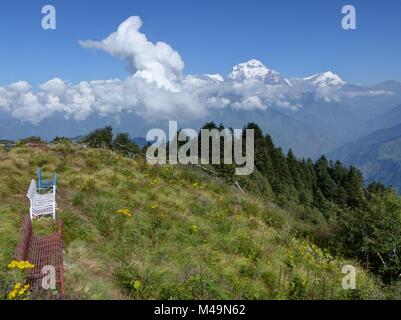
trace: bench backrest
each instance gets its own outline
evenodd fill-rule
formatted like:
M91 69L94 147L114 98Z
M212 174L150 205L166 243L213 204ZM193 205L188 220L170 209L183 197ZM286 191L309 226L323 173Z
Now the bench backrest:
M38 188L49 187L48 183L49 183L50 180L43 180L42 175L42 168L40 167L39 166L37 170L38 184ZM52 182L53 186L56 186L57 182L57 174L54 174L53 177ZM45 183L45 186L44 185Z
M32 202L35 198L37 193L37 189L36 182L33 178L31 181L31 183L27 193L27 196Z
M38 167L37 171L37 175L39 184L40 185L42 178L42 171L41 167Z

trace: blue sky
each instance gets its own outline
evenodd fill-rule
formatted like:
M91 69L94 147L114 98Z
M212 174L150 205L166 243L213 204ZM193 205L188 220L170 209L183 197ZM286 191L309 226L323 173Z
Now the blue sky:
M20 80L25 80L36 85L56 76L74 82L97 79L124 78L128 75L122 62L102 52L84 49L78 44L78 40L101 40L116 29L128 16L139 15L144 23L142 30L152 42L165 41L178 51L185 63L185 73L219 73L226 75L235 64L255 58L288 77L303 76L330 69L346 80L357 83L372 84L391 79L401 80L401 1L396 0L378 1L339 1L295 0L269 1L243 0L231 1L191 0L162 0L66 1L6 0L0 2L0 36L2 43L0 54L0 86ZM41 27L41 7L46 4L53 4L57 10L57 31L44 31ZM341 28L341 7L346 4L355 5L357 12L357 31L346 31Z

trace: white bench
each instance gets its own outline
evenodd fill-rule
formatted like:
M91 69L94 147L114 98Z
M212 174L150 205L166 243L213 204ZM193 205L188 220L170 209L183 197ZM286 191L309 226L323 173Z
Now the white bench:
M30 215L31 221L35 217L46 215L52 215L53 219L57 218L56 217L56 188L57 187L53 186L50 193L42 194L37 194L37 189L36 180L32 179L27 195L30 201Z

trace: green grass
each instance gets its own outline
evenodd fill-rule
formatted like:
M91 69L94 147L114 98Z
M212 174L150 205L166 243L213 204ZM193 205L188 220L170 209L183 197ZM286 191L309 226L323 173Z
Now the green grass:
M382 293L374 278L358 266L357 291L350 292L341 289L341 266L358 263L331 257L310 243L295 236L294 226L300 223L298 216L303 214L284 210L258 196L239 192L236 188L192 168L176 166L145 167L142 160L131 160L106 150L86 149L64 145L58 145L45 152L26 148L16 148L7 153L0 153L0 277L7 279L7 267L15 249L23 217L28 211L28 200L25 196L30 180L34 178L37 166L42 164L45 175L58 172L57 215L63 222L63 240L67 299L315 299L380 298ZM50 232L55 229L48 220L34 222L35 232ZM116 211L128 208L132 217L121 215ZM0 289L6 292L4 284Z

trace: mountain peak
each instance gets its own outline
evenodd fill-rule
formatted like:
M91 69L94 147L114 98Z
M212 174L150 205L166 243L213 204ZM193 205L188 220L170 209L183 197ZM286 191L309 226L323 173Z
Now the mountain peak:
M253 79L262 81L267 84L274 85L290 85L290 82L286 79L279 73L277 71L269 69L260 61L255 59L248 60L249 61L235 65L233 68L232 72L228 75L228 79L234 81L241 81Z
M200 75L190 75L186 76L184 80L189 82L196 83L202 82L217 83L222 83L224 82L224 78L219 74L204 74Z
M220 82L224 82L224 78L219 74L205 74L204 76L212 81L219 83Z
M264 67L266 68L262 62L256 59L252 59L248 61L240 64L241 65L247 65L255 67Z
M304 80L311 83L312 85L320 87L333 86L340 86L346 84L346 81L342 80L339 76L331 71L325 71L327 72L319 73L315 74L311 76L303 78L303 80Z

